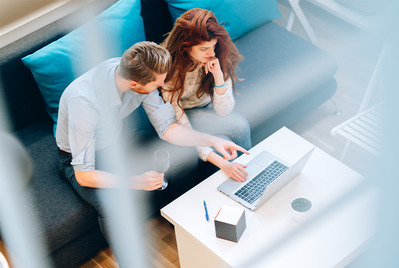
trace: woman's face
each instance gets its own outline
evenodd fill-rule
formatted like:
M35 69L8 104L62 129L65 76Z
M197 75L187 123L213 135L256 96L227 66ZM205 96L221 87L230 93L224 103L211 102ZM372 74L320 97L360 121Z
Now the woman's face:
M214 57L215 57L215 47L217 43L218 39L212 39L211 41L207 42L200 43L199 45L194 46L188 51L189 55L195 64L196 63L203 63L207 62Z

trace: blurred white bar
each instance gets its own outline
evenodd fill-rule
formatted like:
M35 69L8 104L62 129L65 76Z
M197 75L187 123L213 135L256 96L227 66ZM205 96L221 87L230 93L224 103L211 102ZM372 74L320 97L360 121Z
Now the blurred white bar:
M16 267L21 267L44 268L49 267L47 258L47 254L42 241L43 236L41 231L36 224L35 216L29 205L29 192L27 184L32 174L32 165L29 157L24 148L16 138L6 130L5 124L6 118L4 113L0 110L0 222L2 237L9 250L9 255Z

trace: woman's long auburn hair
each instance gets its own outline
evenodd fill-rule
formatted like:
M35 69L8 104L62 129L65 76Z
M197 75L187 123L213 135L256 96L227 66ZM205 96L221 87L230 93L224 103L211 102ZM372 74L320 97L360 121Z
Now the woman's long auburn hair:
M235 69L243 57L239 54L238 50L232 41L229 35L223 26L219 24L213 12L203 9L195 8L187 11L176 20L173 28L161 45L169 51L172 57L172 71L168 73L165 82L174 81L172 91L172 100L180 100L184 92L184 83L186 74L194 64L189 55L189 51L192 47L200 44L204 42L208 42L215 38L218 41L215 48L215 53L220 63L221 69L224 75L224 80L231 78L234 91L235 91L234 80L239 80L235 73ZM197 97L201 97L205 93L209 94L213 99L214 77L209 71L208 74L204 74L199 90L197 92Z

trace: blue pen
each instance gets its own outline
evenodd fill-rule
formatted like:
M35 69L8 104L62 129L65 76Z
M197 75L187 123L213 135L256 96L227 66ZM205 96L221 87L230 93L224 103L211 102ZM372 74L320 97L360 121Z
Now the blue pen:
M209 222L209 217L207 207L205 200L203 201L205 212L205 216L207 221Z

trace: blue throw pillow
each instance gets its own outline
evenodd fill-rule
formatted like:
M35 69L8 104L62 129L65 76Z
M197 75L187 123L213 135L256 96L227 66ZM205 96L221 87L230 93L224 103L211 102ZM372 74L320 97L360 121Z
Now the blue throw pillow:
M144 26L142 18L140 14L141 10L140 0L120 0L88 22L75 30L35 52L27 56L22 59L23 63L30 69L45 101L47 111L54 122L54 130L57 122L59 101L62 94L66 87L76 78L104 60L112 57L121 56L125 50L137 42L145 40Z
M175 20L179 17L186 11L193 8L201 8L209 10L213 12L218 20L226 29L232 39L234 40L240 37L246 33L271 20L282 17L277 5L277 0L247 0L243 1L237 0L166 0L173 20Z

